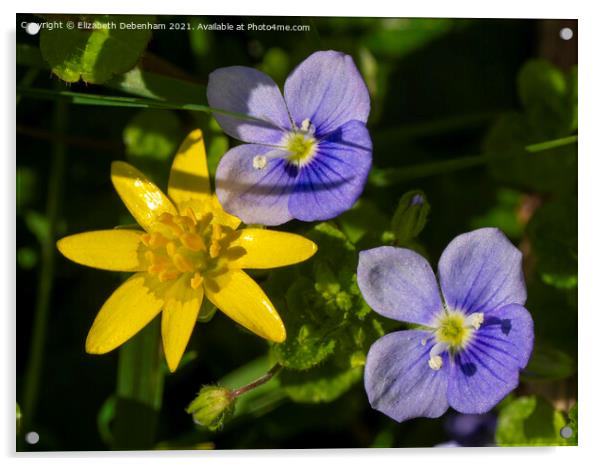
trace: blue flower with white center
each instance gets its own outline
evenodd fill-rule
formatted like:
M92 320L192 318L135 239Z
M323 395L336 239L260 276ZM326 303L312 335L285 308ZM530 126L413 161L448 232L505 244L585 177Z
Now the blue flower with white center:
M224 131L229 135L247 143L236 147L227 152L219 163L216 175L216 193L224 209L247 223L278 225L293 219L313 221L330 219L351 208L363 190L372 161L372 144L366 125L370 109L370 101L367 88L351 57L337 51L320 51L311 55L294 69L285 82L283 95L274 81L267 75L252 68L235 66L217 69L209 75L207 95L210 106L217 109L248 115L251 119L244 119L223 113L215 113L215 117Z
M461 413L474 414L487 412L519 384L519 371L527 365L533 346L533 320L523 305L527 299L521 263L522 255L498 229L484 228L457 236L443 252L438 265L438 281L428 262L420 255L408 249L381 247L360 252L357 276L359 287L366 302L377 312L385 317L420 325L415 329L390 333L376 341L369 350L364 373L365 387L371 406L399 422L416 417L440 417L450 406Z

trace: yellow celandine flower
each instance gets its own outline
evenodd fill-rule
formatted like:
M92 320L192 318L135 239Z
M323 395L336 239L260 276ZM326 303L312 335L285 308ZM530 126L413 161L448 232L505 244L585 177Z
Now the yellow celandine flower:
M261 337L276 342L283 342L286 337L285 327L273 304L256 282L241 269L262 269L290 265L306 260L318 251L315 243L299 235L256 228L237 229L241 220L224 212L216 196L211 192L202 131L196 130L189 134L180 147L172 165L168 185L168 197L132 165L119 161L112 164L111 177L114 186L129 211L144 230L118 229L87 232L66 237L57 242L58 249L66 258L83 265L113 271L136 272L113 293L103 305L94 322L86 340L86 352L94 354L103 354L118 347L138 332L162 311L161 329L164 353L170 370L175 371L191 336L204 296L232 319Z

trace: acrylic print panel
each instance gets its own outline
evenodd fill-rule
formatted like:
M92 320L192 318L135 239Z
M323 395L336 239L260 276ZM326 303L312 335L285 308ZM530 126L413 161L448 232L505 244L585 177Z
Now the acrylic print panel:
M16 451L430 447L577 445L577 22L572 20L407 18L142 16L21 14L17 16L17 432Z

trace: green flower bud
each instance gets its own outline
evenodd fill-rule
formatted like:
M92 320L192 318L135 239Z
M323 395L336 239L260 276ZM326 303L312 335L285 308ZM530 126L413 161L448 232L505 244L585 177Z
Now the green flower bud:
M221 428L226 420L234 413L235 405L235 398L230 390L224 387L214 386L206 386L201 389L197 396L190 404L186 410L188 414L192 414L194 422L211 430L216 430Z
M422 230L425 226L430 207L423 192L419 190L413 190L404 194L400 200L397 208L392 219L391 226L393 233L400 244L406 244L414 239Z

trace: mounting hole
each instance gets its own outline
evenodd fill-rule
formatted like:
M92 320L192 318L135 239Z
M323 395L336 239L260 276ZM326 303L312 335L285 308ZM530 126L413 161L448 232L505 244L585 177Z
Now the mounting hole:
M560 30L559 34L561 38L562 39L567 41L572 39L573 37L573 31L571 28L565 27Z
M33 22L29 23L25 26L25 28L26 32L30 35L37 35L40 30L40 24Z
M29 444L34 445L38 443L40 438L39 434L34 431L30 431L32 432L28 432L25 436L25 441Z
M573 434L573 430L569 425L565 426L560 430L560 436L565 439L566 439L570 438Z

